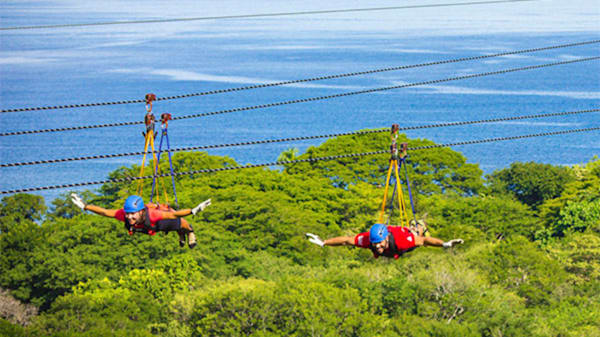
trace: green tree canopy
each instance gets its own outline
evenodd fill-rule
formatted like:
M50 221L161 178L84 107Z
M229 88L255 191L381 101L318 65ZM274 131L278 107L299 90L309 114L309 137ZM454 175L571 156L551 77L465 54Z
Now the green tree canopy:
M448 250L424 246L397 259L373 259L370 250L347 247L320 247L308 242L303 233L312 232L326 238L363 232L375 221L383 193L383 181L388 165L389 155L287 165L284 170L257 168L178 176L176 180L180 208L190 208L211 197L213 204L203 212L188 218L198 238L198 246L192 250L178 247L176 234L128 235L121 222L74 208L67 193L54 201L48 214L34 196L12 196L1 205L0 258L0 286L21 302L39 305L41 311L30 326L20 328L0 319L0 334L31 336L160 336L175 337L245 335L258 336L595 336L600 330L600 286L597 260L599 233L596 208L599 199L600 160L566 169L571 178L555 196L542 194L543 203L531 208L512 193L498 188L499 179L489 185L493 193L483 193L481 171L453 149L437 148L410 151L407 166L419 215L426 216L432 236L446 239L462 237L466 244ZM334 138L298 157L323 156L388 149L389 137L383 134ZM137 192L138 182L108 183L96 191L79 192L86 202L109 208L121 208L126 197ZM190 171L239 165L229 158L195 152L174 154L175 171ZM535 183L538 176L556 177L555 167L541 166L519 179ZM109 176L119 178L138 175L139 166L118 169ZM426 140L407 140L410 147L435 144ZM148 202L151 180L143 182L143 196ZM286 151L280 158L296 159L295 151ZM565 235L549 235L541 242L539 234L560 232ZM160 170L169 170L165 159Z
M510 168L497 171L488 177L489 186L494 193L506 193L515 197L520 201L532 207L537 207L545 201L560 196L566 184L575 180L569 168L531 162L523 163L512 163Z
M23 220L34 221L41 221L47 209L43 197L24 193L19 193L2 198L0 206L0 233L8 232L10 228L16 225Z
M470 195L477 194L483 186L482 172L477 165L466 163L466 158L459 153L448 148L432 148L427 150L409 151L409 157L406 163L410 179L415 193L426 194L453 192L463 195ZM285 165L285 172L292 174L305 174L313 176L317 175L331 179L334 185L343 187L360 181L375 185L384 185L390 158L390 154L381 154L327 161L318 161L306 163L297 163ZM303 154L296 158L305 159L353 153L364 153L389 149L390 141L388 133L372 133L374 134L343 136L331 139L318 147L311 147ZM436 145L432 141L421 139L409 139L404 135L400 135L398 142L408 142L409 149L419 147Z

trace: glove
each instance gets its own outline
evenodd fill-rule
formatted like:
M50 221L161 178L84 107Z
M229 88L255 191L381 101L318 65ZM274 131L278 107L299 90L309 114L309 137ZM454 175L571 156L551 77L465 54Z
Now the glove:
M75 205L80 208L83 211L86 205L85 204L81 198L76 194L75 193L71 193L71 199L74 205Z
M324 243L317 235L309 233L306 233L306 235L308 239L311 243L313 243L322 247L324 246Z
M464 242L462 239L454 239L447 242L444 242L443 245L444 248L450 248L454 246L454 245L461 244Z
M191 210L193 215L194 215L200 211L202 211L211 204L211 199L209 199L201 203L197 206Z

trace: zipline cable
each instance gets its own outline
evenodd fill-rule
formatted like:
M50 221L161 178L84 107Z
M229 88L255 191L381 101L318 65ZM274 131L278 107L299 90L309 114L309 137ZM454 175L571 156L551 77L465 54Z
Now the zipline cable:
M349 96L361 94L379 92L389 90L435 84L454 81L482 77L543 68L560 65L591 61L600 59L600 56L591 57L564 61L539 65L528 66L489 72L454 77L442 79L425 81L386 87L369 89L358 91L308 98L285 101L223 110L213 112L201 113L177 117L173 117L172 120L178 120L203 117L222 114L260 109L316 101ZM110 127L136 125L143 124L145 121L136 121L132 122L125 122L60 128L36 130L18 131L0 133L0 136L10 136L43 133L68 131Z
M258 164L250 164L242 166L236 166L197 170L184 172L175 172L174 174L166 173L155 175L159 177L190 175L204 173L210 173L234 170L263 167L272 166L280 166L288 164L307 162L327 161L339 159L349 158L389 153L388 149L387 150L377 151L320 157L284 161L280 161ZM453 143L423 146L408 149L412 151L423 150L446 147L458 146L502 141L519 139L584 132L600 130L600 127L567 130L534 134L493 138L489 139L476 140ZM130 177L114 179L57 185L0 191L0 194L10 194L68 188L109 183L128 182L143 179L152 179L154 175L149 176L137 177Z
M170 100L209 95L234 92L293 84L348 77L385 72L409 69L423 67L446 64L485 59L504 56L564 48L593 44L600 43L600 40L587 41L544 47L535 48L485 55L445 60L409 65L370 70L359 72L355 72L301 79L262 84L208 91L204 92L192 93L163 97L157 97L156 101ZM87 107L116 105L140 103L145 103L145 99L137 99L135 100L126 100L107 102L86 103L78 104L37 107L6 109L0 110L0 113L63 109Z
M395 10L406 9L429 8L439 7L462 6L507 3L535 1L537 0L498 0L494 1L479 1L455 3L430 4L426 5L414 5L387 7L365 8L344 9L322 10L307 11L253 14L201 17L187 18L137 20L88 23L60 24L50 25L26 26L5 27L1 27L0 31L36 29L63 28L79 27L98 26L113 25L136 24L158 23L181 22L212 20L270 17L304 15L357 12Z
M230 147L254 145L285 142L329 138L352 135L360 135L376 133L389 132L389 127L384 129L349 132L310 136L292 137L279 139L263 140L223 144L197 146L169 149L162 151L167 153L176 152L224 148ZM401 127L397 130L401 131L443 127L458 126L487 123L550 117L571 115L594 112L600 112L600 109L585 110L564 112L539 114L499 118L470 121L452 122L441 123L416 126ZM140 151L138 152L133 152L113 154L107 154L56 159L0 164L0 168L7 167L11 167L68 162L98 159L102 159L142 155L146 152Z

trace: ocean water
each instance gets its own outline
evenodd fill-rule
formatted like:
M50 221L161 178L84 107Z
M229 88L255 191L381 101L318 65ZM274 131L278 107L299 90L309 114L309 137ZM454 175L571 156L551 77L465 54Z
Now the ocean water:
M600 39L600 14L591 1L588 10L583 6L535 9L533 4L523 3L454 8L278 17L201 22L0 31L0 105L1 109L137 99L152 91L159 97L412 64ZM175 121L168 124L171 147L183 147L335 133L390 126L393 122L407 126L599 108L600 104L600 61L590 61L512 73L248 111ZM276 87L156 102L153 109L156 116L164 112L179 116L453 77L600 55L600 43L555 50ZM8 163L138 151L143 150L142 125L63 132L0 137L0 163ZM582 164L600 154L600 131L453 147L488 174L518 161L532 161L562 165ZM0 5L1 27L153 18L157 15L139 11L130 16L118 10L118 4L110 2L103 9L70 1L44 2L6 2ZM0 168L0 190L5 190L102 180L120 166L140 164L141 156L6 168ZM579 115L477 125L408 131L409 138L429 138L439 144L600 126L600 112ZM6 132L143 120L145 109L142 103L110 106L0 114L0 132ZM301 152L325 140L314 140L210 150L209 154L230 156L241 164L275 161L281 152L294 146ZM165 16L184 17L322 9L317 2L307 2L310 8L285 8L268 2L253 11L238 1L228 1L196 13L197 3L190 1ZM390 1L375 5L367 1L333 2L330 8L383 7ZM37 192L49 201L67 189ZM130 0L126 5L136 9L139 4Z

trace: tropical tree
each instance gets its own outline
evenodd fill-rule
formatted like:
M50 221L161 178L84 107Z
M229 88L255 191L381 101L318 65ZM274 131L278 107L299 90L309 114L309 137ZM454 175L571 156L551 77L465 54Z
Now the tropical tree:
M512 163L509 168L496 171L487 177L489 186L492 192L501 194L505 193L513 196L523 203L533 207L537 207L545 201L554 198L559 197L565 188L565 185L573 181L574 177L572 173L568 168L532 162L522 163Z

